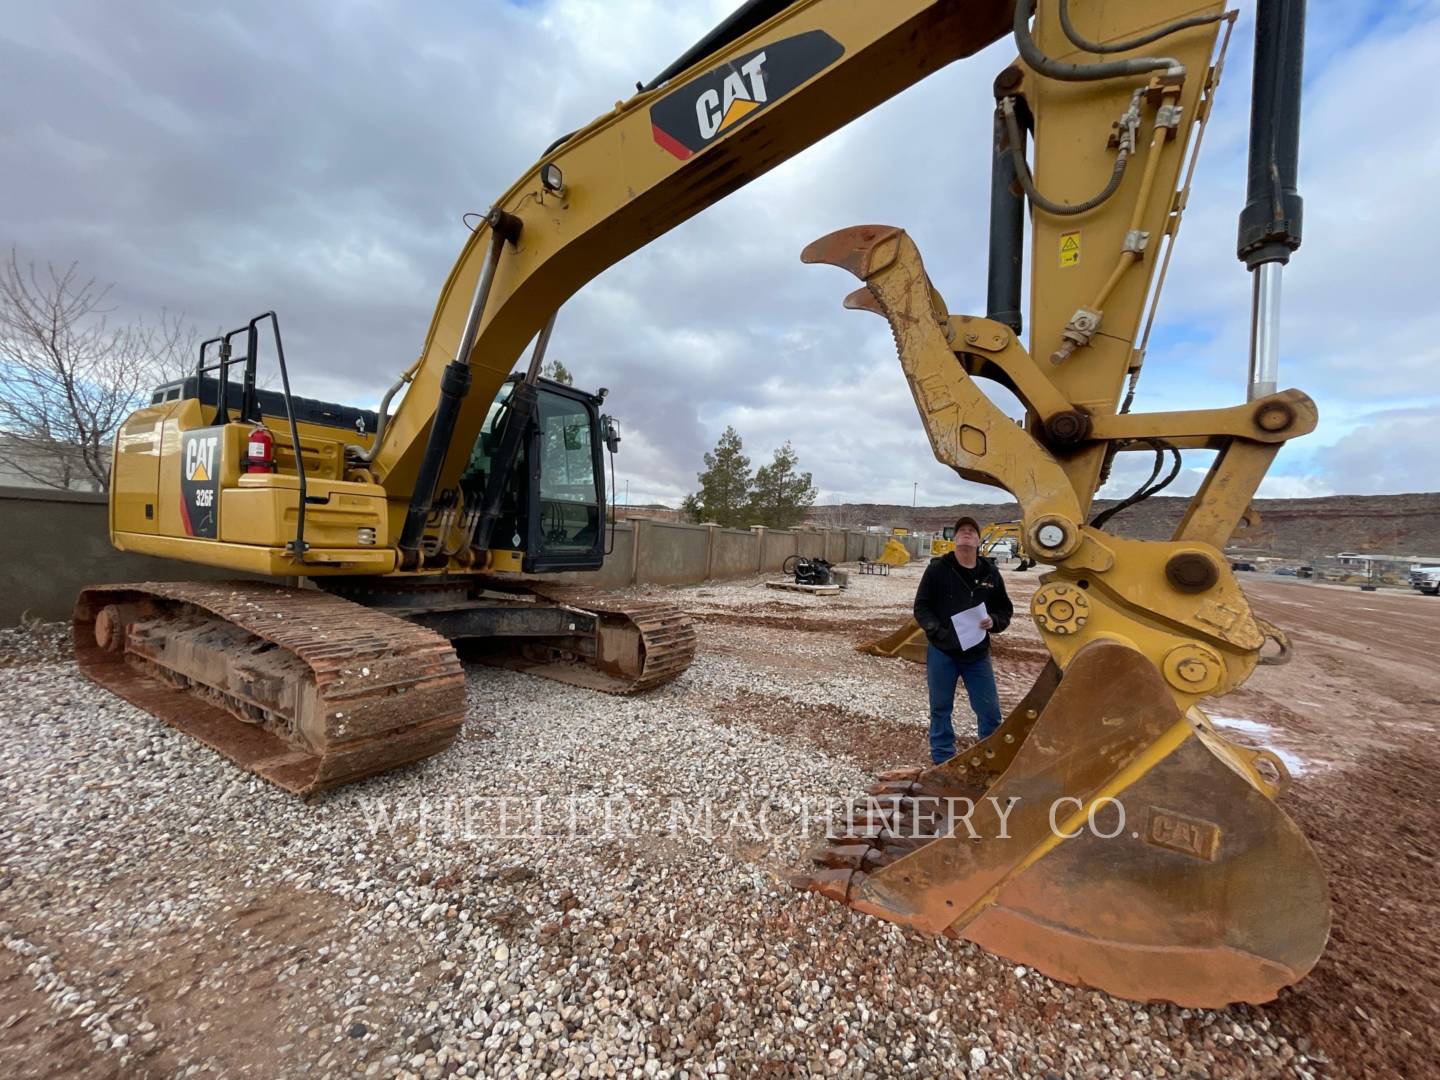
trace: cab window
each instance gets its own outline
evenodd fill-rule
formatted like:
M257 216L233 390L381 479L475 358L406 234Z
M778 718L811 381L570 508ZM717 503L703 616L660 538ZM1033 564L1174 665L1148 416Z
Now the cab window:
M601 531L599 495L595 472L595 453L591 413L582 402L547 391L541 391L538 403L539 446L540 450L539 535L546 551L590 551L595 547Z

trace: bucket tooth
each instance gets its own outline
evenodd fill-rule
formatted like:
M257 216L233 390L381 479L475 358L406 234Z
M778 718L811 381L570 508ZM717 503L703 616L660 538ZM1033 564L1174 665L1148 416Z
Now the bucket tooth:
M865 879L866 874L858 870L844 869L824 869L808 875L796 875L790 879L790 884L797 889L816 892L831 899L848 904L853 891Z
M863 286L844 297L843 305L845 309L867 311L884 316L885 311L868 286Z
M905 781L892 781L875 784L868 788L866 795L877 798L891 798L897 796L910 796L918 789L913 779Z
M812 862L822 867L837 869L868 870L881 861L881 852L870 844L860 843L826 845L813 851L810 856Z
M883 771L877 775L877 782L890 782L913 781L919 778L925 770L918 767L904 767Z

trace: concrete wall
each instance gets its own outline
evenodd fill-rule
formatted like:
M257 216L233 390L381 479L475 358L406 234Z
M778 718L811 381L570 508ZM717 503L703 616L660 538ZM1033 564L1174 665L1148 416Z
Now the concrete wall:
M225 580L247 576L214 568L118 552L109 544L105 495L0 487L0 510L5 526L0 532L0 626L14 625L24 615L49 620L67 619L78 591L86 585L151 580ZM549 575L555 580L616 589L634 584L693 584L709 579L742 577L759 572L778 574L786 558L797 553L838 563L876 557L884 547L884 536L851 531L738 529L638 520L615 525L612 550L598 572Z
M708 578L726 578L742 576L756 572L758 568L758 550L759 540L756 534L749 530L734 530L715 528L711 540L712 545Z
M79 591L87 585L154 580L223 580L247 577L235 572L120 552L110 545L105 494L37 489L0 488L0 626L13 626L24 616L50 620L68 619Z
M763 560L761 566L762 571L780 571L786 559L797 553L798 534L791 531L763 530Z
M643 584L683 584L704 580L708 559L710 529L706 527L646 521L639 523L640 542L634 581Z
M850 531L845 533L845 562L857 562L865 553L865 534L858 532Z

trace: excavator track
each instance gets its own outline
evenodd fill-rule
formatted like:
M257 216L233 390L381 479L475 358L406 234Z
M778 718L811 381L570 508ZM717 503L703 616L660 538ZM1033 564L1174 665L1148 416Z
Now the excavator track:
M672 605L652 600L625 600L597 589L528 584L530 591L548 601L595 614L599 619L595 656L557 656L549 649L505 659L504 665L574 685L619 694L643 692L675 679L691 665L696 647L696 631L688 615Z
M94 681L225 755L243 768L290 792L306 796L439 753L453 743L464 717L464 674L448 640L412 623L315 590L292 589L260 583L150 582L89 587L77 599L73 623L76 655L81 670Z

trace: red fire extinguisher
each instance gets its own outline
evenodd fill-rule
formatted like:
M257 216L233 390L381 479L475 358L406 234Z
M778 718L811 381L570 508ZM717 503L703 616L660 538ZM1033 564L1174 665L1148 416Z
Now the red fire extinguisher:
M274 456L274 438L264 426L257 426L247 436L247 453L243 463L246 473L272 473L276 471Z

